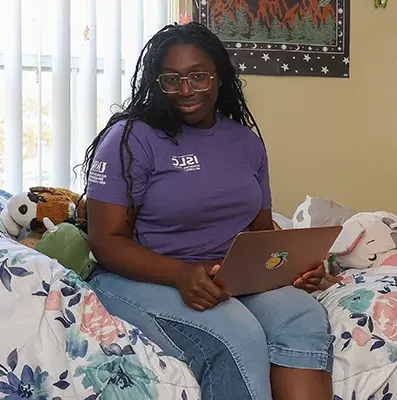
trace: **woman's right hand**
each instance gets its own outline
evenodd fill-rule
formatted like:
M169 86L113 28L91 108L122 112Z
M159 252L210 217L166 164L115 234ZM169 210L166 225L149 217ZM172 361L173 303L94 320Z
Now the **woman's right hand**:
M211 278L216 274L220 266L216 265L212 268L208 270L205 266L197 264L191 264L186 267L177 279L176 286L185 304L198 311L204 311L212 308L219 303L230 298L231 297L230 293L216 285Z

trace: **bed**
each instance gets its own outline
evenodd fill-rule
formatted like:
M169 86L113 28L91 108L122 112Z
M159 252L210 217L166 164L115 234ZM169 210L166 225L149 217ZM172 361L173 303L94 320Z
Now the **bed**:
M155 343L151 343L138 328L108 314L89 286L78 278L72 271L66 270L56 262L0 234L0 398L10 400L24 398L35 400L48 400L80 399L87 400L103 399L166 400L171 399L200 400L199 387L187 365L171 357L165 356ZM393 400L397 394L397 267L386 266L363 271L351 269L343 274L343 281L323 292L314 294L328 311L332 331L335 337L334 346L335 361L333 374L334 400ZM338 223L356 212L323 199L316 202L310 197L297 208L292 219L274 212L273 218L279 229Z
M342 283L333 286L327 290L316 295L317 299L327 308L332 331L335 337L334 346L334 362L333 377L335 400L389 400L397 397L397 267L389 266L384 266L363 271L352 269L345 273Z
M187 365L173 358L165 356L155 343L150 342L138 328L112 316L106 311L93 291L73 272L65 269L56 262L2 235L0 239L0 398L10 400L28 398L32 400L100 399L105 400L168 400L172 399L197 400L201 399L199 387Z
M334 346L334 367L333 372L334 400L389 400L397 398L397 266L385 266L363 270L349 269L342 273L343 279L341 283L333 285L325 291L313 294L327 309L332 331L335 337ZM280 228L287 229L295 227L324 226L341 224L357 212L331 200L307 196L305 201L296 208L292 220L275 212L273 218Z

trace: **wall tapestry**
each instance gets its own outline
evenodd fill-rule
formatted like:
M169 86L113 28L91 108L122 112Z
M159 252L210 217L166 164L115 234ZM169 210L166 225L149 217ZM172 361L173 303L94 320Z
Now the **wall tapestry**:
M314 76L348 78L350 69L349 45L350 41L350 0L192 0L193 19L204 24L214 32L223 42L236 66L243 74L290 76Z

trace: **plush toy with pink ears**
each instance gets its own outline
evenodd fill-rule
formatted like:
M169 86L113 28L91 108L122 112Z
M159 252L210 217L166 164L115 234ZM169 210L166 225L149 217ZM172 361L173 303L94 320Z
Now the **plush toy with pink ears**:
M372 212L359 213L353 216L343 223L343 229L330 251L337 265L342 269L347 269L351 268L360 269L364 269L383 266L397 266L397 215L382 211L370 213Z

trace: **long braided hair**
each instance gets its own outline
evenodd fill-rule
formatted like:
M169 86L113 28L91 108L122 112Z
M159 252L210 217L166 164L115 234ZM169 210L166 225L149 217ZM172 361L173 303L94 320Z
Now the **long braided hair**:
M225 117L231 118L245 126L255 129L260 136L259 128L246 103L243 92L243 83L239 78L226 50L221 41L208 29L203 25L193 22L183 25L167 25L152 37L143 49L138 59L134 75L131 80L131 96L121 107L121 111L113 114L104 128L87 149L82 167L85 180L85 188L82 197L86 195L89 174L93 163L98 145L111 126L123 120L125 124L120 143L120 156L122 168L122 176L126 184L126 195L133 210L132 188L133 182L131 174L131 167L133 160L133 154L128 141L134 120L140 120L146 123L154 129L161 129L169 138L177 143L176 138L181 129L182 122L177 109L162 92L156 80L161 71L161 62L169 48L177 44L191 44L203 51L215 64L217 75L222 83L216 103L216 110Z

